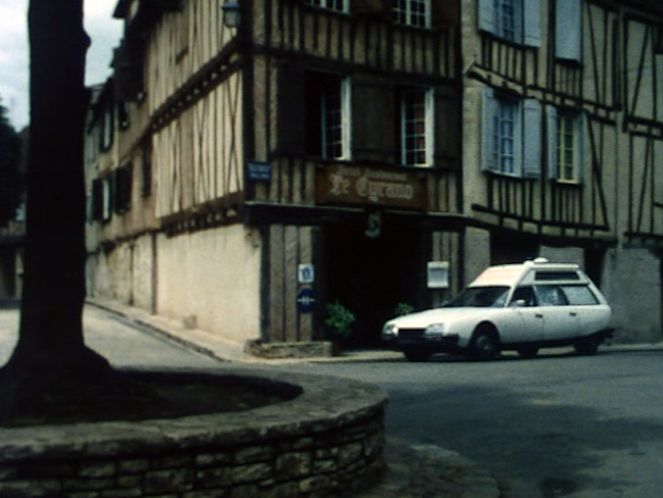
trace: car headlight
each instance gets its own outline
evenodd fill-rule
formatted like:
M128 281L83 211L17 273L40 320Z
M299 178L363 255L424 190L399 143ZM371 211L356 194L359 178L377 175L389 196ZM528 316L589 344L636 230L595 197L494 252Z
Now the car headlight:
M398 332L398 328L395 324L391 323L387 323L383 328L382 334L383 338L388 339L392 338L396 336Z
M446 331L446 327L444 323L434 323L429 325L428 325L425 330L425 334L427 335L431 335L438 336L443 335Z

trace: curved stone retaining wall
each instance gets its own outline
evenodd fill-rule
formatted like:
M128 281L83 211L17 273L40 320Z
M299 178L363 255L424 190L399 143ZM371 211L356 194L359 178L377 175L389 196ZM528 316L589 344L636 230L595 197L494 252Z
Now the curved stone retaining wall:
M0 429L0 496L4 498L64 497L69 498L180 498L329 496L371 484L377 477L383 465L382 455L384 442L383 422L386 395L376 387L361 383L325 377L284 374L257 370L242 370L241 374L277 382L301 386L304 392L294 400L243 412L185 417L176 419L133 422L111 422L9 429Z

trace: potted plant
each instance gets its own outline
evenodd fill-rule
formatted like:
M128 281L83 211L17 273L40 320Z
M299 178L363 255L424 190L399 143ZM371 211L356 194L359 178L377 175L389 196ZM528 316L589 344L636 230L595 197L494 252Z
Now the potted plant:
M335 347L347 341L352 335L352 325L356 319L354 314L347 308L337 301L327 304L327 316L325 320L325 324L332 337L331 337Z

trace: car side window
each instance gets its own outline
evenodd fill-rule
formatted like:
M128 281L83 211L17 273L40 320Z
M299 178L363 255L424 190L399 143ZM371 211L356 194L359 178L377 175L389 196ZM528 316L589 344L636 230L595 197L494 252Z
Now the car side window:
M599 304L598 300L591 290L591 289L584 285L570 285L561 287L568 300L571 305L595 305Z
M540 306L564 306L569 304L562 290L556 285L539 285L535 287L538 300Z
M530 307L537 306L537 299L534 290L531 286L526 286L524 287L520 287L515 290L512 298L511 303L521 300L525 302L525 306Z

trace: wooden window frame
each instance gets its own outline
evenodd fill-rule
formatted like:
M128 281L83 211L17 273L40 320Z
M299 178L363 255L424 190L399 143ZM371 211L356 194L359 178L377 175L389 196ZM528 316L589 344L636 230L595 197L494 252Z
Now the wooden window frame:
M351 156L350 138L351 134L350 124L351 102L351 86L350 79L346 77L338 80L338 92L330 90L329 86L322 90L320 98L321 155L323 159L336 160L349 160Z
M424 88L410 87L402 89L400 93L400 122L399 131L401 156L401 165L420 167L432 167L434 163L434 92L432 88ZM412 109L407 107L411 103L408 98L416 94L418 102L414 106L423 107L423 117L411 119ZM423 130L411 132L408 129L408 124L412 124L416 128L418 124L423 126ZM419 143L423 139L423 148L418 146L411 147L408 143L412 141Z
M392 0L392 16L395 23L406 26L424 29L431 29L431 0ZM416 6L423 6L423 13L417 11Z
M495 122L493 129L495 134L494 139L494 164L497 164L496 172L502 174L512 176L518 176L517 153L516 148L520 146L518 138L518 132L520 112L520 102L506 98L497 98L498 111L494 117ZM510 134L504 133L504 127L510 123ZM506 159L511 161L511 167L507 168L505 164ZM511 151L506 150L507 140L511 145ZM508 115L506 111L511 111Z
M576 184L580 182L579 167L579 150L581 137L579 136L580 128L579 121L582 117L577 114L569 112L558 112L557 123L557 182L562 183ZM568 160L570 154L571 161Z

